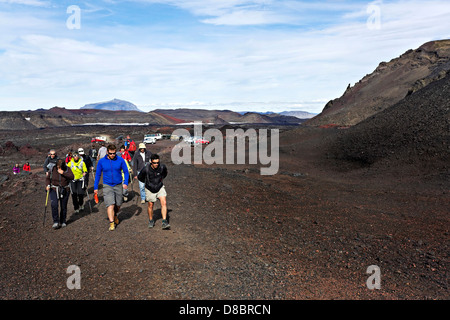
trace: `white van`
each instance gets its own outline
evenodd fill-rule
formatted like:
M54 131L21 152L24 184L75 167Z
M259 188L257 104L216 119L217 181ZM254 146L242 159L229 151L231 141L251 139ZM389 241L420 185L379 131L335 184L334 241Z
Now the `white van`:
M148 144L155 144L156 142L156 138L154 137L145 137L143 141L143 143Z

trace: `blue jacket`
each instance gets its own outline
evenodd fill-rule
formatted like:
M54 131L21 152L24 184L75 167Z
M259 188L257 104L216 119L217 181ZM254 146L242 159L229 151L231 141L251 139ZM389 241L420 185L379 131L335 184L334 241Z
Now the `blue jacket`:
M94 185L94 190L98 190L99 181L103 172L103 183L110 186L115 186L119 184L123 184L128 185L129 175L129 171L124 159L121 157L115 156L114 160L110 160L107 155L99 160L97 166ZM123 170L124 178L122 176L122 172Z

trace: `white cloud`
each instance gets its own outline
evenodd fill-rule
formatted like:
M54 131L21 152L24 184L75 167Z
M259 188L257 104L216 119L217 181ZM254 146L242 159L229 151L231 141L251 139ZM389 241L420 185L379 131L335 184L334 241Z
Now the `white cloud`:
M331 1L325 11L340 12L333 24L319 27L312 25L307 29L297 26L298 14L321 10L318 3L287 1L245 1L163 0L154 2L164 2L193 12L205 24L195 29L199 34L188 34L186 29L168 34L154 26L99 26L95 28L82 27L78 32L70 32L64 27L65 21L56 20L51 13L34 16L31 12L0 13L0 63L0 107L33 108L59 106L77 108L87 103L118 98L128 100L139 106L173 105L248 108L265 108L276 107L293 109L301 106L305 111L320 112L327 101L339 97L350 82L354 83L375 69L379 62L389 60L430 40L448 38L450 8L446 1L417 2L413 1L381 3L381 30L368 30L366 4L349 11L343 1ZM262 27L266 24L282 23L293 24L285 28ZM246 23L258 28L236 28ZM100 7L92 5L85 8L98 11Z
M24 5L41 7L45 7L50 5L50 2L48 1L36 0L0 0L0 4L2 3L13 4Z

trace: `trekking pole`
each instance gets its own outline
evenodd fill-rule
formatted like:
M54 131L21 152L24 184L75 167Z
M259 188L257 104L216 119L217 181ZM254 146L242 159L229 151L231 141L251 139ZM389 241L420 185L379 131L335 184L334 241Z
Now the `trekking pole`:
M47 190L45 205L44 213L43 222L43 226L45 226L46 214L48 205L48 201L49 193L50 189Z
M91 214L92 212L92 207L90 201L89 193L87 188L86 187L86 192L87 196L90 209Z

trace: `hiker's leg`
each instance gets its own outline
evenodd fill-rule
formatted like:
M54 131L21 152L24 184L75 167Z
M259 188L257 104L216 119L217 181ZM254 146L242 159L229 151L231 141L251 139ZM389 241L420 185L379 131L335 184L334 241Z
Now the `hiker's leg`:
M108 218L110 222L114 222L115 210L115 205L111 205L107 207L107 212Z
M84 202L84 192L79 194L78 195L78 203L80 207L83 206Z
M61 200L61 206L60 223L66 223L67 209L68 202L69 198L69 192L67 191L63 191L65 192L64 196Z
M141 200L144 200L145 202L146 198L145 187L145 183L144 183L140 181L139 182L139 188L140 192Z
M58 206L58 201L56 191L52 189L50 189L49 195L51 207L53 223L59 223Z
M161 211L162 217L165 221L167 218L167 203L166 196L163 196L159 197L159 198L161 206Z
M73 194L72 192L71 198L72 196L72 201L74 208L75 212L77 210L79 210L78 198L78 194L74 192Z
M148 202L148 206L147 208L149 219L149 220L153 220L153 209L154 203L152 202Z
M166 220L167 218L167 194L164 186L162 186L162 187L158 192L156 195L156 197L160 200L161 208L161 212L163 220Z

